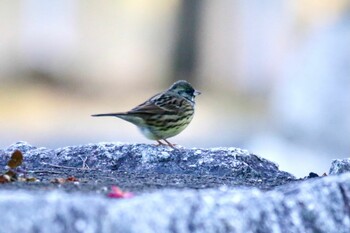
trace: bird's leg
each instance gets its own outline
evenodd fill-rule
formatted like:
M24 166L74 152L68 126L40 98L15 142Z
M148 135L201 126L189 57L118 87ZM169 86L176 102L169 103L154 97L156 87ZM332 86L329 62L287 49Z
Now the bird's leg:
M167 144L169 146L173 148L175 148L175 144L170 143L170 142L165 139L163 139Z
M156 145L156 146L167 145L163 143L159 140L155 140L159 143L157 144Z

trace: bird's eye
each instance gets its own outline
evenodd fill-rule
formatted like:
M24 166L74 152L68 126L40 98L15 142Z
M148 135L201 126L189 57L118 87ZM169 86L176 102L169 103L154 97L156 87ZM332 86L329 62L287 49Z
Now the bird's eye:
M180 90L178 93L181 95L184 95L186 92L184 90Z

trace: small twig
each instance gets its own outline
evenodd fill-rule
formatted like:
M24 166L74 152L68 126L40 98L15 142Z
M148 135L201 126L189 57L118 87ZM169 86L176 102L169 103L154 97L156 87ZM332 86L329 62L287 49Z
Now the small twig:
M46 173L59 174L63 174L63 172L54 171L42 170L38 170L36 171L28 171L28 173Z
M83 167L80 168L68 166L57 165L44 162L42 162L42 164L52 167L59 168L68 169L83 170L98 170L100 169L96 169L95 167L95 169L89 168L87 165L85 168Z
M61 168L70 169L78 169L80 168L65 166L57 165L44 162L42 162L42 164L47 165L51 167Z
M90 169L90 168L86 163L86 162L88 158L89 157L85 157L84 160L80 155L78 156L82 161L83 162L82 169Z

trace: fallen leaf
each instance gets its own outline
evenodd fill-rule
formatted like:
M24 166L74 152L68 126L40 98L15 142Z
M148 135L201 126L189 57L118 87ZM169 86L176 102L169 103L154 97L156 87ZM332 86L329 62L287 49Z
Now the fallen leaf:
M25 182L35 182L38 180L36 178L32 177L22 177L18 178L18 181Z
M11 159L9 160L7 165L11 168L15 168L21 165L23 161L23 156L21 151L17 150L13 152L11 156Z
M134 194L130 192L126 192L122 191L119 187L115 186L113 186L111 187L111 191L112 192L108 193L108 197L113 198L130 198L134 196Z
M7 175L0 175L0 183L6 183L10 182L10 177Z
M72 177L64 178L56 178L50 181L52 183L56 183L60 184L72 182L77 182L79 181L76 177L70 176Z
M9 177L10 181L16 181L17 179L17 173L15 171L9 170L3 175L7 175Z
M66 182L66 179L64 178L57 178L53 179L49 182L53 183L62 184Z
M72 176L70 177L69 177L65 180L68 182L78 182L79 181L76 177Z

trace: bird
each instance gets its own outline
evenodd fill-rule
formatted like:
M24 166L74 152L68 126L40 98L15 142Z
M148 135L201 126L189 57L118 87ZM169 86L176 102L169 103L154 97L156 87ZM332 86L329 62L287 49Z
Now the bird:
M136 125L145 137L151 140L155 140L159 143L156 145L167 145L173 148L175 144L170 143L167 139L175 136L182 132L189 124L193 118L195 110L195 99L197 95L201 94L201 92L194 89L190 83L184 80L179 80L174 83L166 90L153 96L143 103L126 112L113 113L95 114L91 116L96 117L104 117L108 116L117 117Z

